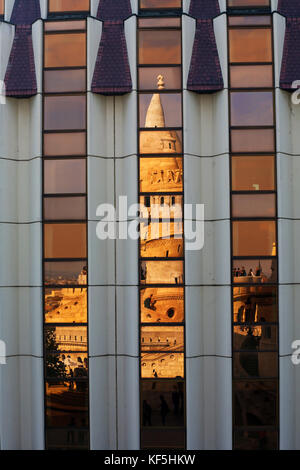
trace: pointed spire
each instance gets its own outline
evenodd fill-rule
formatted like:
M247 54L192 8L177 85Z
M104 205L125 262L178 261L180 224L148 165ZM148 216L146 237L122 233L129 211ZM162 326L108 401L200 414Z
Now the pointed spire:
M163 107L161 102L161 98L159 93L155 93L152 97L150 104L147 111L145 123L145 127L155 128L160 127L165 127L165 119ZM165 84L162 75L158 75L157 80L158 80L157 85L158 90L163 90Z

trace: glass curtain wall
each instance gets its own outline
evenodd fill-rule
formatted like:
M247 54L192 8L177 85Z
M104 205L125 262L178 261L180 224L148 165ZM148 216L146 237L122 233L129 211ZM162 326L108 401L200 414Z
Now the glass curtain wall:
M185 365L184 250L182 214L183 200L182 72L181 45L181 1L169 1L141 0L138 22L138 113L139 139L139 196L142 206L141 215L139 253L140 285L140 384L141 448L185 448Z
M44 23L43 115L43 281L44 311L44 366L45 388L45 427L46 449L89 449L89 396L88 373L88 296L87 229L87 171L86 152L87 148L86 97L86 20L48 21ZM72 6L81 8L89 2L77 1L49 1L50 11L55 11L62 6L69 10Z
M274 76L272 26L272 15L266 11L270 1L229 0L228 5L229 72L230 141L231 153L231 219L232 241L232 337L233 361L233 448L247 450L277 449L279 420L278 405L278 305L277 230L276 156L274 94Z

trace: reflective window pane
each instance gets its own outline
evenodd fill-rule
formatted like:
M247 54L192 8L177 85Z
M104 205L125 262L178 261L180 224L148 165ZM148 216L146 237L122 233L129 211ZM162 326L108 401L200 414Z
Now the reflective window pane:
M259 255L264 256L276 256L276 225L275 221L235 221L232 223L233 241L233 256L255 256Z
M145 352L152 351L173 351L184 352L184 328L181 326L143 326L141 329L141 351Z
M250 29L233 29L229 30L229 41L230 47L229 46L230 62L272 62L272 42L271 29L256 29L252 28Z
M0 0L0 15L4 15L4 1L6 0Z
M182 223L183 215L183 197L175 193L174 195L154 194L156 195L142 196L140 198L140 218L145 219L144 222L148 221L149 217L152 219L152 223L161 219L165 220L163 221L175 220ZM179 229L176 225L176 233Z
M231 130L231 146L232 152L238 153L239 152L274 152L275 147L274 140L274 129L243 129L241 130Z
M236 429L234 433L234 440L233 438L234 445L234 449L239 450L276 450L278 447L278 435L277 431L257 430L252 431L248 429L246 430L242 430Z
M158 77L161 75L164 80L164 86L166 90L180 89L182 85L181 73L182 75L181 67L139 67L139 90L156 90L157 88Z
M44 93L53 93L76 92L81 92L85 91L86 87L86 69L70 70L44 70Z
M84 20L77 20L73 21L67 20L69 21L48 21L44 23L45 27L45 31L60 31L79 30L85 30L86 28L86 21Z
M183 191L183 178L182 157L176 157L140 158L140 192L164 192Z
M260 353L254 352L239 352L233 354L233 376L236 378L250 378L254 377L265 378L276 378L278 375L278 354L275 352L264 352Z
M66 287L64 288L49 288L45 289L44 302L45 323L87 323L87 288L71 288Z
M233 279L234 283L243 284L252 284L273 283L277 283L277 262L276 258L271 258L269 259L238 259L233 260Z
M228 6L231 7L238 7L257 6L269 6L270 4L270 0L228 0Z
M181 23L180 18L139 18L138 20L138 24L139 28L146 28L161 27L159 28L168 27L180 27Z
M248 92L231 92L230 96L231 100L231 126L272 126L274 121L273 116L273 92Z
M143 9L151 9L170 8L181 8L181 4L182 0L140 0L140 8Z
M141 323L155 323L157 322L166 323L178 322L179 323L184 321L184 292L183 288L176 288L173 287L169 288L147 288L141 289L140 294L141 316Z
M180 353L172 352L164 353L141 353L141 374L142 378L184 378L184 354Z
M80 379L88 377L88 357L87 353L80 352L72 353L46 353L46 378L53 378L58 377L66 379L73 378L80 378Z
M46 423L47 427L62 427L79 428L88 426L88 381L79 381L73 380L71 381L57 381L53 382L46 382L46 390L45 394L46 406Z
M248 65L244 66L240 65L231 65L230 68L230 79L232 88L252 88L261 87L261 88L273 86L273 69L272 65Z
M44 134L44 156L69 156L86 155L86 132L71 132L69 133L54 133Z
M275 164L273 156L232 156L231 163L232 191L242 191L275 190Z
M173 65L181 63L181 30L161 30L151 31L141 30L139 33L139 64L173 64Z
M80 95L78 96L46 96L44 99L44 130L81 130L86 128L86 95Z
M163 127L182 127L182 114L181 101L182 99L181 94L163 93L155 93L153 94L139 94L139 123L140 127L152 128Z
M44 220L81 220L86 218L86 197L49 197L44 199Z
M274 381L244 381L242 382L233 382L234 406L235 410L234 417L234 424L238 426L251 426L274 425L276 424L277 409L277 383Z
M87 284L87 264L86 259L82 261L48 261L44 263L44 284L46 285L83 285Z
M54 160L44 160L44 194L64 194L71 193L73 194L86 192L86 161L83 159L70 159Z
M183 261L142 261L141 266L140 275L142 284L182 284L184 281Z
M145 131L140 131L140 141L139 145L141 154L161 154L182 153L182 131L174 130L164 130L160 131L149 130Z
M259 217L276 217L276 199L275 194L242 194L236 195L236 194L232 196L232 216L241 218L246 217L246 218Z
M45 67L78 67L86 65L86 33L71 33L65 34L61 33L59 34L46 34L44 38L45 49L44 64Z
M278 344L277 325L265 325L261 324L257 326L245 325L234 326L233 343L233 349L241 351L278 351ZM250 301L247 298L242 315L245 322L251 322L253 323L258 321L258 309L256 304L246 303Z
M45 349L49 352L55 353L60 352L87 352L87 326L53 326L47 325L44 327L45 333ZM52 366L50 363L49 367Z
M65 224L44 224L44 258L86 258L86 223L73 223Z
M152 449L185 449L185 432L184 428L168 428L164 429L160 427L161 428L150 427L146 427L141 430L141 449Z
M141 235L140 252L141 257L156 258L176 258L183 257L184 248L183 245L183 226L182 222L154 222L150 223L146 222L142 222L140 226Z
M89 5L89 1L91 0L49 0L49 11L50 13L55 12L63 12L84 11L89 11L90 6Z
M50 428L46 429L46 433L45 437L46 441L46 449L49 450L89 450L89 433L88 429L83 429L82 427L78 429L74 428L65 428L67 429L59 428Z
M253 25L264 25L268 26L271 25L271 17L268 15L264 15L258 16L254 15L250 15L248 16L232 16L228 18L229 27L230 26L235 26L242 25L240 26Z
M160 426L175 427L180 427L184 426L184 416L185 396L184 383L180 381L171 381L143 380L141 383L141 421L142 427Z
M241 286L233 288L233 321L238 323L251 322L255 323L274 322L278 322L277 301L277 288L269 286ZM238 327L235 331L239 334L246 331L246 328Z

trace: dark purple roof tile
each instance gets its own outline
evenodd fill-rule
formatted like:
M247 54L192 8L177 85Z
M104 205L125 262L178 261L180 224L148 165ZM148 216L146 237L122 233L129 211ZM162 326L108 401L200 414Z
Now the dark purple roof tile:
M103 29L92 82L92 92L107 95L119 95L127 93L132 90L132 83L128 58L127 48L124 30L124 26L122 21L115 22L105 22L103 25Z
M288 90L292 90L292 83L297 80L300 80L300 60L298 59L300 56L300 18L287 18L286 23L286 32L284 46L283 56L282 61L280 81L280 88Z
M6 95L8 96L21 98L22 97L29 97L35 95L37 92L37 88L32 37L32 29L30 25L21 25L16 27L15 35L13 44L9 59L8 65L5 77Z
M189 14L195 18L200 19L211 19L215 17L220 14L220 11L219 4L218 0L191 0L189 12Z
M300 17L300 0L278 0L278 12L287 17Z
M99 3L97 15L97 18L102 21L111 21L124 20L128 18L132 13L130 0L100 0Z
M40 0L15 0L10 22L16 25L30 25L36 21L37 19L41 18L40 4Z
M204 19L202 20L197 20L196 30L194 43L187 86L188 90L200 93L215 92L223 89L224 87L223 78L216 43L212 19Z

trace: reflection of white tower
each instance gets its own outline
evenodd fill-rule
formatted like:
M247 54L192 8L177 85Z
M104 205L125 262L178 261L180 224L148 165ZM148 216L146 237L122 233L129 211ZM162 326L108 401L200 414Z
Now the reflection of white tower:
M141 153L181 153L181 143L176 132L174 131L159 131L155 132L141 132ZM145 122L145 128L165 128L165 117L161 99L160 93L154 93L147 111ZM163 76L159 74L157 84L158 90L164 90L164 85Z

